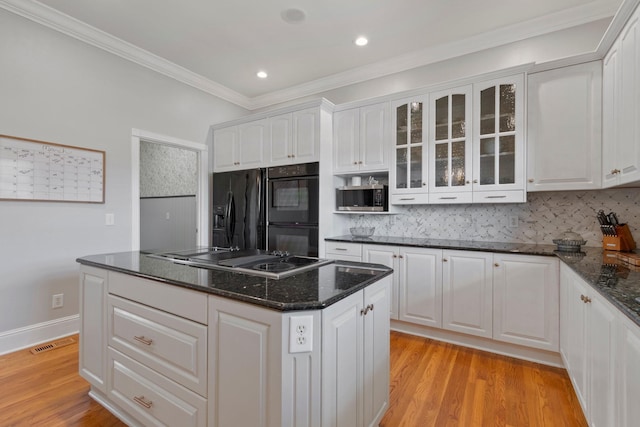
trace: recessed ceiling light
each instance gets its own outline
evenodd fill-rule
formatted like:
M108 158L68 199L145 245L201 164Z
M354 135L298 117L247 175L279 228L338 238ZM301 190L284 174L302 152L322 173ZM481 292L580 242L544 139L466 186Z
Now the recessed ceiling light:
M292 8L290 9L286 9L281 12L281 17L285 23L296 24L303 22L306 18L306 13L299 9Z
M358 46L364 46L368 44L368 39L362 35L355 40L355 44Z
M267 78L268 74L264 71L258 71L256 74L258 78L263 79Z

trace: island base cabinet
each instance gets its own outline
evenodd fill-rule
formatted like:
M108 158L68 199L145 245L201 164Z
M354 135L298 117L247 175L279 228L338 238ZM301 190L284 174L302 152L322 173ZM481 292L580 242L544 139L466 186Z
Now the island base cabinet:
M106 393L106 363L104 350L106 346L107 336L106 325L107 271L85 266L81 266L80 275L80 290L79 294L80 300L79 308L80 326L79 359L79 374L99 391Z
M389 306L391 280L390 276L325 309L322 314L322 427L348 427L377 426L388 407L389 397Z

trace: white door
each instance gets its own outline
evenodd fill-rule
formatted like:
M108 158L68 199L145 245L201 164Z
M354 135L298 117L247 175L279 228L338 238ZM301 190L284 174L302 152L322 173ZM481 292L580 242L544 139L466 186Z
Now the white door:
M363 262L381 264L394 269L392 284L390 303L390 318L398 320L399 316L399 282L401 276L399 258L399 247L376 245L362 245Z
M228 128L220 129L214 131L213 153L213 172L220 172L237 168L239 155L238 148L238 126L233 126Z
M262 167L266 165L265 156L266 147L268 146L268 123L267 119L247 123L239 126L239 154L238 159L239 165L243 168Z
M617 361L618 373L616 377L618 385L617 391L618 401L618 410L617 425L621 427L636 427L640 418L640 405L638 405L637 396L640 396L640 329L638 325L628 319L621 317L619 329L620 335L619 344L620 342L619 351L616 360Z
M388 141L388 123L389 107L388 103L382 103L359 108L359 113L360 117L359 122L360 129L359 134L359 166L361 171L379 170L388 169L388 157L387 153Z
M295 163L315 162L319 160L319 134L320 111L318 108L306 109L308 110L297 111L292 114L293 146L292 158Z
M492 337L492 292L493 268L492 264L493 254L489 253L464 251L451 251L445 250L443 256L443 328L458 332L490 338Z
M269 160L269 164L273 166L287 164L291 162L292 150L292 133L291 129L292 125L292 114L290 113L272 117L269 118L270 141Z
M335 112L333 118L334 173L343 172L355 171L359 170L359 108Z
M402 248L399 255L400 259L399 312L399 320L434 327L442 327L442 249Z

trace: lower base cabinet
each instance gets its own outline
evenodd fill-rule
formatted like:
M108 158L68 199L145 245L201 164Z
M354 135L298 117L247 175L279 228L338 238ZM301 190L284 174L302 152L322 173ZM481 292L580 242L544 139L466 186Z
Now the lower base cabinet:
M619 340L617 364L619 371L617 376L616 401L618 405L618 418L615 425L622 427L630 427L637 426L640 419L640 405L638 405L638 396L640 396L640 327L626 318L622 318L619 330Z
M322 324L322 420L322 427L353 426L377 426L382 418L389 404L389 348L390 344L389 327L389 307L391 278L388 277L329 307L323 311Z
M622 426L617 421L616 365L621 366L626 365L617 353L618 317L619 312L564 263L561 267L561 354L577 395L590 426L595 427ZM636 357L633 364L637 364L640 359ZM632 424L637 425L637 417Z

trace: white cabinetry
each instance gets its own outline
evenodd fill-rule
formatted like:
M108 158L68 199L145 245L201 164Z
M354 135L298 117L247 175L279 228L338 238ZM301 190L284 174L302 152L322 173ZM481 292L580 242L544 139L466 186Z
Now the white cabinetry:
M227 128L219 129L214 132L214 172L220 172L230 170L236 170L265 166L265 154L268 138L268 129L267 120L263 119Z
M392 160L392 167L390 171L390 198L391 204L428 204L427 165L428 152L427 125L428 96L419 96L393 102L391 107L392 113L393 151Z
M472 169L472 128L471 124L472 108L472 85L436 92L430 94L429 115L429 204L472 203L472 187L471 183Z
M616 420L616 401L615 397L617 356L616 351L616 311L608 302L567 266L561 264L561 334L560 351L577 395L590 426L610 426L617 425Z
M269 119L269 131L270 129L269 141L270 149L267 149L268 157L268 165L273 166L296 163L318 162L320 145L319 140L319 129L320 113L318 108L312 108L271 117Z
M619 334L619 343L617 359L618 372L617 379L616 400L618 403L618 411L617 426L622 427L633 427L637 425L640 418L640 405L638 405L637 396L640 396L640 330L639 326L628 319L623 315L620 315L621 320L618 328Z
M357 293L334 304L322 311L322 324L322 426L347 426L362 427L377 426L389 404L389 303L390 277L387 277ZM352 396L357 396L355 402Z
M589 190L601 188L602 164L601 160L602 144L602 61L596 61L532 74L528 75L527 170L527 191L537 191Z
M474 138L473 147L473 203L510 203L526 201L525 183L524 142L524 75L517 75L512 77L497 79L474 84L473 115Z
M427 326L436 327L442 327L442 250L437 249L413 248L408 247L399 249L398 288L398 297L399 305L398 319L404 321Z
M394 246L378 245L370 245L364 244L362 247L362 261L364 262L384 265L393 269L390 302L390 318L398 320L399 316L399 297L400 275L399 260L400 262L400 248Z
M640 72L640 9L636 9L604 59L603 82L603 186L607 187L631 183L640 180L640 118L640 80L638 76Z
M341 260L357 262L362 262L362 245L358 243L329 242L328 242L325 242L325 257L328 259Z
M388 103L382 103L341 111L334 113L334 173L366 172L371 171L384 171L388 169L389 109Z
M94 387L102 392L106 392L106 356L104 352L107 340L106 319L107 271L89 267L82 267L80 274L79 310L80 320L80 333L81 339L79 345L79 374L84 378Z
M492 291L493 269L492 261L493 257L491 253L464 251L456 251L444 250L443 255L443 279L442 283L443 317L443 329L490 338L492 337Z
M493 339L556 352L559 348L559 260L553 257L499 254L494 254L493 291Z

